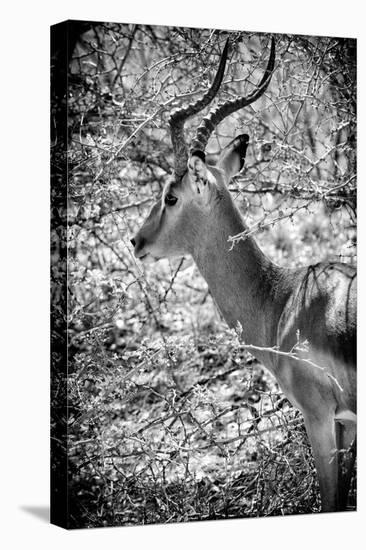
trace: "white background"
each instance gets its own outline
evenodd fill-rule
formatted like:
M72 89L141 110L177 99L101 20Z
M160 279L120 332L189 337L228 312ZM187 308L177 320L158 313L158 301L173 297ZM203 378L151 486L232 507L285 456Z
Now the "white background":
M358 388L361 417L359 431L359 511L357 513L195 523L183 525L112 528L68 532L48 524L47 507L49 501L49 25L66 19L98 20L357 37L359 39L359 178L360 216L359 217L360 257L364 224L365 33L361 2L336 0L248 1L222 0L59 0L42 3L40 0L2 3L1 42L1 223L0 273L1 273L1 352L0 352L1 399L0 533L2 548L100 548L108 545L123 544L123 548L360 548L366 530L364 467L365 370L360 348ZM361 348L364 335L362 283L366 280L362 270L359 287L359 339Z

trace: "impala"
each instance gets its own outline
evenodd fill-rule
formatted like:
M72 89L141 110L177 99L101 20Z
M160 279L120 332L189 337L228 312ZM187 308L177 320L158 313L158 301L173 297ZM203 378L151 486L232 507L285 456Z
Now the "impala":
M271 261L261 250L250 235L232 246L228 237L245 232L247 227L227 187L230 179L242 169L249 139L246 134L237 136L223 150L215 167L205 162L205 150L210 134L224 118L258 99L269 85L275 64L275 44L273 38L268 64L262 79L257 88L246 97L234 98L213 108L199 125L189 150L185 142L184 125L187 118L196 114L209 104L218 92L224 74L229 44L225 45L215 78L210 88L201 99L171 113L169 121L175 162L174 176L164 188L161 199L155 204L143 225L131 241L137 258L168 258L190 254L208 285L217 305L230 327L242 326L242 339L252 346L252 352L272 373L290 402L302 412L313 453L319 483L322 511L345 510L355 452L341 452L355 447L356 427L356 271L354 267L341 263L320 263L296 269L282 268ZM301 341L307 341L307 348L299 351L295 358L292 352L300 336Z

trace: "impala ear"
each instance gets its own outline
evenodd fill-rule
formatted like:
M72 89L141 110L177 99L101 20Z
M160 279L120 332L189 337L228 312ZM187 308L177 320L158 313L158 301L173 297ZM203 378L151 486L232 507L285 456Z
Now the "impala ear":
M249 136L246 134L242 134L233 139L223 150L216 165L224 171L228 181L242 169L244 165L247 149L249 142Z
M190 181L193 187L193 190L203 198L208 196L210 192L211 185L215 183L215 179L213 175L207 167L204 160L204 154L200 152L196 153L195 151L190 157L188 161L188 172L190 177Z

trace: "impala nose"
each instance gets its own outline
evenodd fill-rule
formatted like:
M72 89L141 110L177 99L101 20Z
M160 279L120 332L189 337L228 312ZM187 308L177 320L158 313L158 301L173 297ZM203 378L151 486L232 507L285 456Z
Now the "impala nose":
M136 242L134 238L133 237L130 241L133 247L135 247Z

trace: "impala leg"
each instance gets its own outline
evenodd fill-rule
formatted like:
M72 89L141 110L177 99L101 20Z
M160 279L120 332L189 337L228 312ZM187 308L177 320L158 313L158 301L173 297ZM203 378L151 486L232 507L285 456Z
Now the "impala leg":
M337 487L338 483L338 464L336 448L336 438L334 418L321 419L317 418L304 416L305 424L312 449L317 473L321 497L321 512L332 512L338 510L338 501L337 497L338 493Z
M341 510L346 510L347 506L347 499L349 491L351 479L356 457L356 424L351 422L336 421L336 438L338 454L338 508Z

